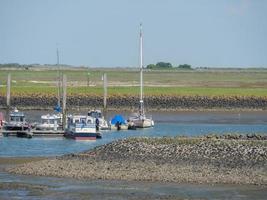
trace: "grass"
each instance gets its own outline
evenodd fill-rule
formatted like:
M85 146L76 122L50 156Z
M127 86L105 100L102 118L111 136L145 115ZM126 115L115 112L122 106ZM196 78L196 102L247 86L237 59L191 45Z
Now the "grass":
M245 97L249 96L262 97L267 97L267 88L206 88L181 87L180 87L145 87L144 91L146 96L166 96L164 95L173 96L206 96L210 97L217 96L229 97L234 96L240 96ZM24 96L31 95L52 95L57 96L57 87L39 86L34 86L36 87L30 86L26 87L22 86L16 86L12 88L12 95ZM103 87L68 87L67 92L68 96L75 95L83 96L90 95L103 95ZM108 95L111 96L125 96L123 95L135 96L139 95L139 87L108 87ZM6 87L0 89L0 95L4 96L6 92Z
M184 71L145 71L144 75L145 87L145 95L159 95L182 96L193 96L197 95L202 96L248 96L267 97L267 70L212 70L198 71L194 70ZM68 76L68 95L102 95L103 93L101 77L103 73L107 73L109 86L108 91L108 95L139 95L139 90L138 86L139 82L139 76L138 69L92 69L88 70L74 69L65 69L60 71ZM12 80L12 95L28 95L30 94L53 95L57 95L57 81L58 74L57 69L37 69L33 70L0 70L0 85L5 85L7 74L11 72ZM0 91L1 96L5 94L5 86L1 86ZM90 71L89 79L90 87L87 87L88 75Z

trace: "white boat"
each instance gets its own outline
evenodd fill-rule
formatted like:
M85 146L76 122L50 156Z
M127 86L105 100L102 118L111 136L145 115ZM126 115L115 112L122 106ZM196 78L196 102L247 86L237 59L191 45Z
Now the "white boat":
M101 134L96 130L96 125L93 118L89 116L83 115L69 115L68 118L67 128L64 134L65 137L77 140L96 140L97 138L101 138Z
M92 117L94 119L94 123L96 123L97 127L101 130L108 130L109 128L109 126L106 120L105 120L103 115L102 114L101 110L91 110L88 112L88 116Z
M14 131L27 130L30 128L28 123L25 121L25 117L24 113L19 111L15 108L14 111L10 112L9 117L9 121L6 123L5 124L3 128L6 130Z
M0 114L0 128L1 130L5 123L4 116L4 115L1 111Z
M17 137L22 137L31 138L32 136L31 127L29 123L25 121L25 116L23 112L19 112L15 107L14 111L10 112L9 117L9 121L4 124L3 129L3 134L4 136L8 136L11 133L16 133Z
M45 114L47 115L42 115L41 118L41 123L35 125L35 129L38 130L52 130L56 131L62 129L62 114L55 114L49 115L51 114Z
M140 24L140 98L139 113L133 116L130 116L128 122L134 124L132 125L138 128L147 128L152 127L154 126L154 122L152 119L152 117L147 117L145 114L144 102L143 97L144 99L143 88L143 43L142 28L142 24Z

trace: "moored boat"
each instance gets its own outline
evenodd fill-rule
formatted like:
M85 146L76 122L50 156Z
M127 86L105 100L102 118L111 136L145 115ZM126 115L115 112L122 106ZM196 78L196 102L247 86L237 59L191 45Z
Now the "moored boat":
M109 128L109 126L107 122L102 114L101 110L91 110L88 112L88 116L92 117L93 118L95 123L96 123L97 129L102 130L108 130Z
M127 121L123 118L124 117L120 115L116 115L111 119L110 124L110 129L113 130L128 130L128 125Z
M2 127L3 127L5 122L4 117L4 115L1 111L0 114L0 129L2 129Z
M44 131L48 130L52 130L56 131L58 130L62 130L62 115L60 114L54 114L52 115L48 114L46 115L42 115L41 118L41 123L37 123L35 126L35 129L38 130L44 130Z
M15 131L21 131L28 130L30 128L28 123L25 121L25 117L24 113L19 111L15 108L14 111L11 112L9 116L9 121L4 125L4 129L6 130Z
M144 115L133 114L133 115L129 117L129 123L132 122L133 126L137 128L149 128L154 126L154 122L152 118L153 117L148 117L143 114Z
M9 121L4 124L3 129L3 134L4 136L8 136L11 133L16 133L17 137L22 137L31 138L33 134L32 134L30 130L31 130L30 124L26 122L24 113L19 111L15 108L9 115Z
M154 126L154 122L152 118L153 117L147 117L145 114L144 102L143 85L143 43L142 28L142 24L140 24L140 99L139 104L140 102L139 109L139 113L133 116L129 117L128 122L129 120L129 123L133 124L133 127L140 128L147 128L152 127Z
M65 131L64 136L67 138L69 138L77 140L96 140L96 139L101 137L101 135L96 129L96 125L93 118L89 116L83 115L71 115L68 117L67 124L67 128Z

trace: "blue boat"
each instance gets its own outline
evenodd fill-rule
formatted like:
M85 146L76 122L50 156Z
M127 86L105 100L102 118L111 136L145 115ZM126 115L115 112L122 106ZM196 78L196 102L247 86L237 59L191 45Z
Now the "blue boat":
M128 130L128 125L127 121L123 118L124 117L120 115L116 115L111 119L110 124L111 131L112 130Z

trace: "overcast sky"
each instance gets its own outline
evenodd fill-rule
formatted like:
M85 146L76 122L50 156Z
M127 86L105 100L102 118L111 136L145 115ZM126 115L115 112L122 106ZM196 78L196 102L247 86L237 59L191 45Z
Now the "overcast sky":
M144 48L144 65L161 61L170 62L174 65L188 63L195 67L267 67L267 1L262 0L158 0L0 0L0 63L14 63L29 64L33 63L56 64L56 50L58 46L60 53L60 63L75 65L82 65L98 67L138 66L138 51L139 23L143 22Z

